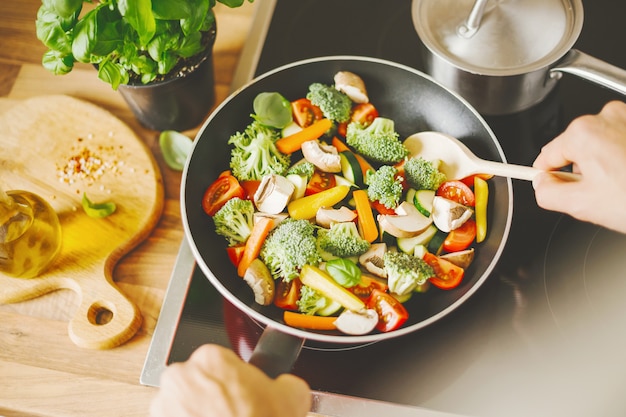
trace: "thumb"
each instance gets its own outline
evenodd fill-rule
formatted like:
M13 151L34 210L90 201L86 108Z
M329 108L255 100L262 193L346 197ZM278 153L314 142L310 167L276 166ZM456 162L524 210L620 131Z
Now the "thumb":
M535 197L538 205L544 209L556 211L563 211L567 207L571 207L571 205L578 198L580 185L575 181L569 181L547 172L542 172L534 177L532 183L535 193Z

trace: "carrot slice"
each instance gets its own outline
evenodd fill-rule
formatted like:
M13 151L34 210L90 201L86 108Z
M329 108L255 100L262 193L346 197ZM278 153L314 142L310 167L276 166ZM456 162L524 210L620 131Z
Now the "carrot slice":
M299 150L304 142L317 139L332 127L332 120L324 118L299 131L276 141L276 146L281 153L290 154Z
M364 178L366 178L367 172L370 170L374 171L375 170L371 164L362 156L356 153L352 152L348 146L342 141L337 137L333 137L331 144L340 152L348 151L353 153L357 160L361 169Z
M254 259L255 259L259 256L263 243L273 226L273 220L268 217L261 217L255 222L250 235L246 242L245 247L237 268L238 276L243 277L246 271Z
M293 327L317 330L332 330L336 329L336 325L334 323L337 317L329 316L318 316L298 313L290 311L284 311L284 317L283 317L285 324Z
M353 193L357 214L357 219L359 230L363 238L369 242L375 241L378 237L379 233L370 203L367 196L367 192L364 190L355 190Z

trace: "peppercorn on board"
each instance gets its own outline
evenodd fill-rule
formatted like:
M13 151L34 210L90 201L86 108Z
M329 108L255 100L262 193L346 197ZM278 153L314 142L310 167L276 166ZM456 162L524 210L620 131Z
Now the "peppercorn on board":
M78 294L81 303L69 324L69 335L73 342L85 348L105 349L117 346L131 338L141 326L142 318L138 309L115 285L112 275L116 263L149 235L161 216L164 203L163 181L158 166L146 145L127 125L107 111L91 103L63 95L37 97L0 106L4 110L0 115L0 184L4 190L23 189L37 194L50 203L59 216L63 235L63 248L53 264L39 277L28 279L14 278L0 273L0 304L14 303L37 297L59 289L71 289ZM84 193L93 203L114 202L117 207L114 213L104 218L89 218L81 204ZM108 317L103 325L100 317Z

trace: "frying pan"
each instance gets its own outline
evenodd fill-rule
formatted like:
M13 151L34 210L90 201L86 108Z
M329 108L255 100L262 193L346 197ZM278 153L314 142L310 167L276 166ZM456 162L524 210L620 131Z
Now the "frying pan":
M183 172L183 181L181 187L181 207L185 234L198 265L214 287L232 304L266 328L250 360L271 376L290 371L305 341L314 341L324 344L367 344L408 334L436 322L464 303L488 278L503 251L509 232L512 215L512 186L510 178L496 177L490 180L490 198L488 212L489 230L487 238L476 249L474 263L467 269L463 283L453 290L445 291L433 288L424 294L417 294L405 304L410 317L403 327L392 332L353 336L331 331L310 331L288 327L282 320L282 310L273 306L262 306L255 303L252 291L238 275L226 255L224 238L215 234L212 219L203 212L201 201L205 190L229 165L231 147L226 143L231 135L244 129L251 122L252 104L256 95L262 92L279 92L290 101L305 96L310 84L317 82L333 84L333 75L339 71L351 71L361 76L366 84L370 99L381 115L393 119L401 139L420 131L431 130L440 131L458 138L482 158L505 162L505 156L494 134L478 113L463 99L418 70L385 60L354 56L331 56L305 60L282 66L257 77L236 91L217 107L200 129Z

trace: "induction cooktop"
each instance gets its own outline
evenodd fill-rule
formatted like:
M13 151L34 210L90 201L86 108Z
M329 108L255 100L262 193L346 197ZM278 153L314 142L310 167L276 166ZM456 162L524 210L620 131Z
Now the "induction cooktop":
M482 287L466 303L438 322L410 335L361 346L318 346L306 343L292 372L306 379L315 393L315 412L335 416L439 416L450 415L483 416L626 416L626 405L621 391L626 382L626 309L625 236L537 208L530 183L514 180L514 215L509 240L497 268ZM381 58L422 69L418 38L411 22L411 0L378 1L364 0L262 0L257 3L254 22L234 77L233 90L260 74L287 63L313 57L332 55L357 55ZM196 267L188 244L183 241L141 377L142 384L158 386L160 373L168 364L185 360L202 343L220 343L247 360L264 328L225 301ZM605 102L622 96L568 75L541 104L518 114L484 117L498 138L509 162L529 165L542 147L578 115L598 112ZM626 12L626 4L605 0L585 1L585 23L575 48L626 69L626 56L616 39L626 39L626 25L621 21Z

